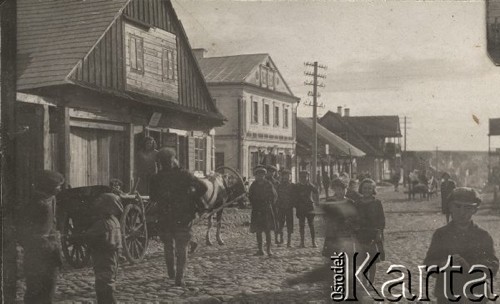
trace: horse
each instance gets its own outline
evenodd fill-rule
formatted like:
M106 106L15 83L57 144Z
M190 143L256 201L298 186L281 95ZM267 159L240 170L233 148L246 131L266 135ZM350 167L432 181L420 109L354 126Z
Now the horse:
M208 217L208 223L205 240L207 245L209 246L213 245L211 238L211 230L213 223L213 216L215 213L216 221L216 240L219 245L224 245L224 242L222 238L221 233L223 209L240 197L246 193L243 183L239 175L234 176L229 174L225 174L214 172L200 179L207 187L208 189L201 199L201 201L205 207L207 213L201 218ZM235 171L229 168L224 168L229 170L234 172Z

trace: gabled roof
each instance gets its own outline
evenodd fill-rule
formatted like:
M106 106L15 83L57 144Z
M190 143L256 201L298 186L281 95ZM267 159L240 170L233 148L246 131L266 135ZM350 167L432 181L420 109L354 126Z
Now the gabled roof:
M276 66L269 54L262 53L264 54L245 54L228 56L214 57L206 57L198 58L198 62L207 83L217 84L224 83L238 84L242 83L254 85L260 81L255 77L256 72L260 76L259 65L268 65L277 72L277 76L281 81L281 83L277 85L273 91L283 93L292 96L294 96L288 85Z
M348 133L347 141L360 149L365 152L369 155L380 155L382 151L379 151L374 147L358 132L356 128L347 121L343 119L339 114L329 111L324 116L319 119L319 123L333 133L342 132Z
M364 152L330 131L318 123L317 126L317 132L318 138L324 142L325 144L329 144L330 153L335 156L350 157L348 156L357 157L362 157L366 155ZM301 145L306 146L310 146L309 142L310 143L312 131L312 126L313 122L312 118L297 117L297 140Z
M268 58L269 54L246 54L244 55L240 55L217 57L198 58L198 62L207 82L243 82L245 79L254 69L258 65Z
M17 0L18 6L18 89L20 90L67 83L65 80L79 60L85 56L106 30L121 13L130 0L87 0L83 1L67 0Z
M357 128L359 133L364 136L394 137L401 137L401 134L399 118L398 116L345 116L341 118L345 120L350 124Z

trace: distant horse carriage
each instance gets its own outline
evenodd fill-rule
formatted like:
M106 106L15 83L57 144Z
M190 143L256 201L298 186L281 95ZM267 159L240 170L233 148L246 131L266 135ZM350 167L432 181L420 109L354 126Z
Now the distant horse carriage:
M97 185L84 187L66 189L57 195L58 207L58 220L61 233L62 250L66 261L74 268L83 268L89 264L90 258L86 241L85 233L93 223L92 205L101 194L110 193L114 190L108 186ZM147 250L150 238L159 235L158 222L158 204L150 200L148 196L142 196L134 190L131 194L120 195L123 208L123 212L120 218L123 242L123 254L130 263L137 263L143 260ZM216 237L219 244L223 244L221 233L222 217L223 209L246 196L244 184L240 175L234 170L228 167L221 167L213 174L201 179L209 188L201 199L207 210L200 217L197 222L208 218L208 227L206 235L207 244L211 244L210 237L210 230L212 226L212 217L216 213L217 225Z

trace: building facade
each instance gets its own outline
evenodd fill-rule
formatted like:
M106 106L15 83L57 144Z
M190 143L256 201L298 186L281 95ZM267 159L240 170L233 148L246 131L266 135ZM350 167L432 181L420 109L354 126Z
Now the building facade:
M295 181L296 160L295 156L296 134L295 129L296 107L299 101L292 93L278 69L268 54L258 54L218 57L204 57L204 49L196 49L195 53L217 107L228 120L224 126L216 128L215 144L216 148L215 157L216 167L224 165L235 168L245 177L253 179L253 168L260 164L274 165L279 169L285 168L292 171Z
M183 28L170 2L158 0L74 1L64 0L56 1L19 0L18 5L18 111L17 118L20 129L24 130L17 140L17 155L20 189L28 189L33 181L34 171L48 169L63 173L71 187L108 184L111 178L123 179L126 190L130 189L136 179L137 156L145 136L155 137L159 147L172 147L177 151L181 165L200 174L213 170L213 128L223 124L224 118L214 105Z

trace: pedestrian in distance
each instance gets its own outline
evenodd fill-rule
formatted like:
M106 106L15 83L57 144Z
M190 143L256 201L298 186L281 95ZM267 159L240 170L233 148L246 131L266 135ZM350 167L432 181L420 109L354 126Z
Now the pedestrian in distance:
M325 196L327 200L329 197L329 190L331 181L327 172L325 171L323 171L322 176L321 182L322 182L323 187L325 190ZM319 180L318 181L319 183Z
M433 235L431 243L424 261L424 265L430 266L435 265L442 267L448 263L450 256L452 260L452 264L461 266L461 275L453 275L453 280L449 280L445 286L443 274L438 274L434 292L437 299L437 303L471 303L475 297L470 293L473 291L468 289L464 291L464 284L480 277L484 275L480 272L469 274L471 267L475 265L484 265L495 275L499 267L499 261L495 254L493 239L489 233L481 228L473 222L472 217L478 210L481 200L477 192L470 188L460 187L453 190L449 196L449 211L451 215L451 221L446 225L436 230ZM456 299L451 299L445 295L445 289L451 290L454 295L462 297L457 301ZM483 298L475 303L487 303L487 299ZM479 291L483 291L482 286L477 286Z
M58 270L62 264L61 246L59 233L56 229L57 225L56 220L56 200L55 196L59 193L64 182L64 178L60 173L45 170L38 173L35 179L34 188L30 200L21 207L20 214L21 218L19 230L20 234L20 242L24 250L24 272L26 280L26 289L24 298L24 302L28 304L34 303L39 304L43 304L52 303L57 281Z
M119 220L123 212L123 208L120 197L113 193L104 193L97 198L93 205L93 213L95 217L95 221L86 232L87 242L92 260L95 276L95 287L98 304L117 303L114 295L116 278L118 267L119 255L119 251L122 247L122 243L121 228Z
M278 197L275 189L271 182L265 178L267 171L265 167L259 166L254 169L255 180L250 187L249 192L249 198L252 210L251 215L250 233L256 233L258 251L257 251L255 255L260 256L264 255L262 234L265 233L266 243L266 251L269 257L273 255L271 248L271 231L276 231L276 224L274 212L277 198Z
M318 247L315 241L314 212L314 196L318 196L318 188L310 182L309 177L309 171L300 171L299 174L299 183L295 186L296 190L296 204L295 202L296 210L296 215L299 221L300 243L300 248L305 248L305 224L306 219L309 227L311 238L312 247L314 248Z
M359 184L358 180L354 179L350 179L352 180L349 180L348 187L346 194L345 193L346 198L347 198L353 201L357 201L361 198L361 194L358 192L359 188Z
M323 189L322 188L322 184L321 180L322 182L321 173L319 172L317 172L316 178L316 182L318 190L318 193L321 193Z
M277 190L278 197L278 201L277 205L279 221L278 226L279 245L284 243L283 234L283 229L286 223L287 237L287 247L291 247L291 239L293 232L293 227L294 223L293 216L294 184L291 183L290 178L291 172L288 170L283 170L281 173L281 180Z
M151 200L157 202L160 210L159 221L160 237L164 244L164 249L168 275L170 279L175 279L175 286L185 286L184 277L187 261L188 247L192 238L192 225L197 213L204 209L201 205L201 197L207 192L207 186L201 181L188 171L178 166L178 163L175 158L175 151L170 148L161 148L158 153L161 169L151 180L151 192L150 196Z
M450 217L451 216L449 208L449 197L452 192L456 187L456 182L450 179L450 174L446 172L442 174L442 177L443 181L440 186L441 190L441 202L442 212L446 217L446 223L449 223Z
M370 269L368 275L371 282L374 282L376 270L376 263L385 260L384 241L385 215L381 201L376 198L376 184L374 180L370 179L365 179L360 183L359 192L362 197L355 202L359 216L360 222L360 226L358 232L358 240L361 246L361 252L368 253L372 258L375 254L380 253L380 257Z
M150 194L150 189L149 189L151 177L155 175L158 171L157 158L158 152L157 148L157 144L154 138L148 136L143 139L142 147L137 154L136 167L136 179L139 179L138 192L143 195L147 195Z

